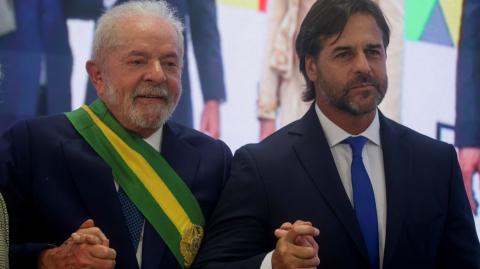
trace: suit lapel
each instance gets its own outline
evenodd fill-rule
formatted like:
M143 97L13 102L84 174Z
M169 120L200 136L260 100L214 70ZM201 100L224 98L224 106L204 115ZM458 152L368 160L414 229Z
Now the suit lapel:
M356 218L354 211L342 184L324 133L317 116L313 104L308 112L298 123L298 128L290 133L297 135L302 135L298 142L294 145L294 149L300 161L311 178L318 190L334 213L345 228L359 249L363 256L367 259L366 248Z
M62 143L63 151L76 187L84 205L97 226L104 232L109 239L111 244L117 250L117 264L125 265L128 268L138 268L134 250L130 241L129 232L122 213L110 167L103 161L83 139L77 139Z
M396 127L397 124L387 119L380 113L380 131L384 163L387 205L386 238L384 256L384 262L385 268L395 252L396 243L398 242L405 217L405 204L408 199L408 184L412 177L412 151L411 147L403 137L405 133L403 129Z
M164 127L164 131L162 141L161 154L169 164L180 177L191 189L200 163L200 153L198 153L196 149L182 139L182 135L179 129L168 123Z

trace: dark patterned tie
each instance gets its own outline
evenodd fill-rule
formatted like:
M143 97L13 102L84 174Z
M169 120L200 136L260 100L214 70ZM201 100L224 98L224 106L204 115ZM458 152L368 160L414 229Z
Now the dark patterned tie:
M135 250L137 249L139 242L143 225L144 219L142 214L135 205L129 198L122 188L119 187L118 195L121 205L123 214L124 214L128 229L130 234L131 240Z
M379 253L378 228L376 206L374 194L371 182L363 162L362 155L362 150L368 139L362 136L355 137L350 137L344 140L343 143L349 144L352 150L352 156L351 171L353 194L353 203L357 218L365 241L370 262L372 268L377 269L379 268Z

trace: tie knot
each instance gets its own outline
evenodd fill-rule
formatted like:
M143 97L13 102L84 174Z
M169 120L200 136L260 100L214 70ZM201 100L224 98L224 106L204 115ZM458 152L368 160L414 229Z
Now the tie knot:
M349 137L342 141L342 143L349 144L352 150L352 156L355 157L361 157L362 155L362 150L364 146L368 140L366 137L362 136L357 136L355 137Z

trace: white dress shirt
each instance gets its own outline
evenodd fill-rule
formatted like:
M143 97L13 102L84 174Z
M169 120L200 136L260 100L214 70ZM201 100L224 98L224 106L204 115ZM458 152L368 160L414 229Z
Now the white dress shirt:
M364 164L372 184L375 198L378 224L380 269L383 267L383 261L386 231L386 197L385 178L383 158L380 136L380 125L377 111L374 119L368 128L359 135L366 137L368 141L365 145L362 152L362 156ZM341 142L352 135L347 132L334 123L324 115L316 104L315 109L327 141L330 147L335 164L346 193L353 207L353 192L351 178L351 170L352 154L350 146ZM272 251L266 255L261 265L260 269L272 269L271 262Z
M144 138L145 143L146 142L156 150L161 153L161 147L163 126L162 126L154 133L149 137L148 138ZM142 262L143 240L144 226L145 222L144 220L144 222L139 240L139 242L136 253L136 257L139 267L140 268L141 268ZM119 187L118 182L114 181L117 190L117 192Z

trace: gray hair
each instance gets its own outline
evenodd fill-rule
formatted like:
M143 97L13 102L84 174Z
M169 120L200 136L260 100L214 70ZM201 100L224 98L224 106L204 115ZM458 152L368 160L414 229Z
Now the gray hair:
M176 16L176 11L168 4L163 0L158 1L152 0L140 0L136 1L130 1L114 7L105 13L99 18L95 32L93 43L93 49L92 58L101 62L104 60L106 51L118 45L117 34L121 29L121 22L128 18L138 18L144 16L151 16L158 17L164 20L173 27L177 34L179 39L180 58L182 61L184 52L183 38L183 24Z

